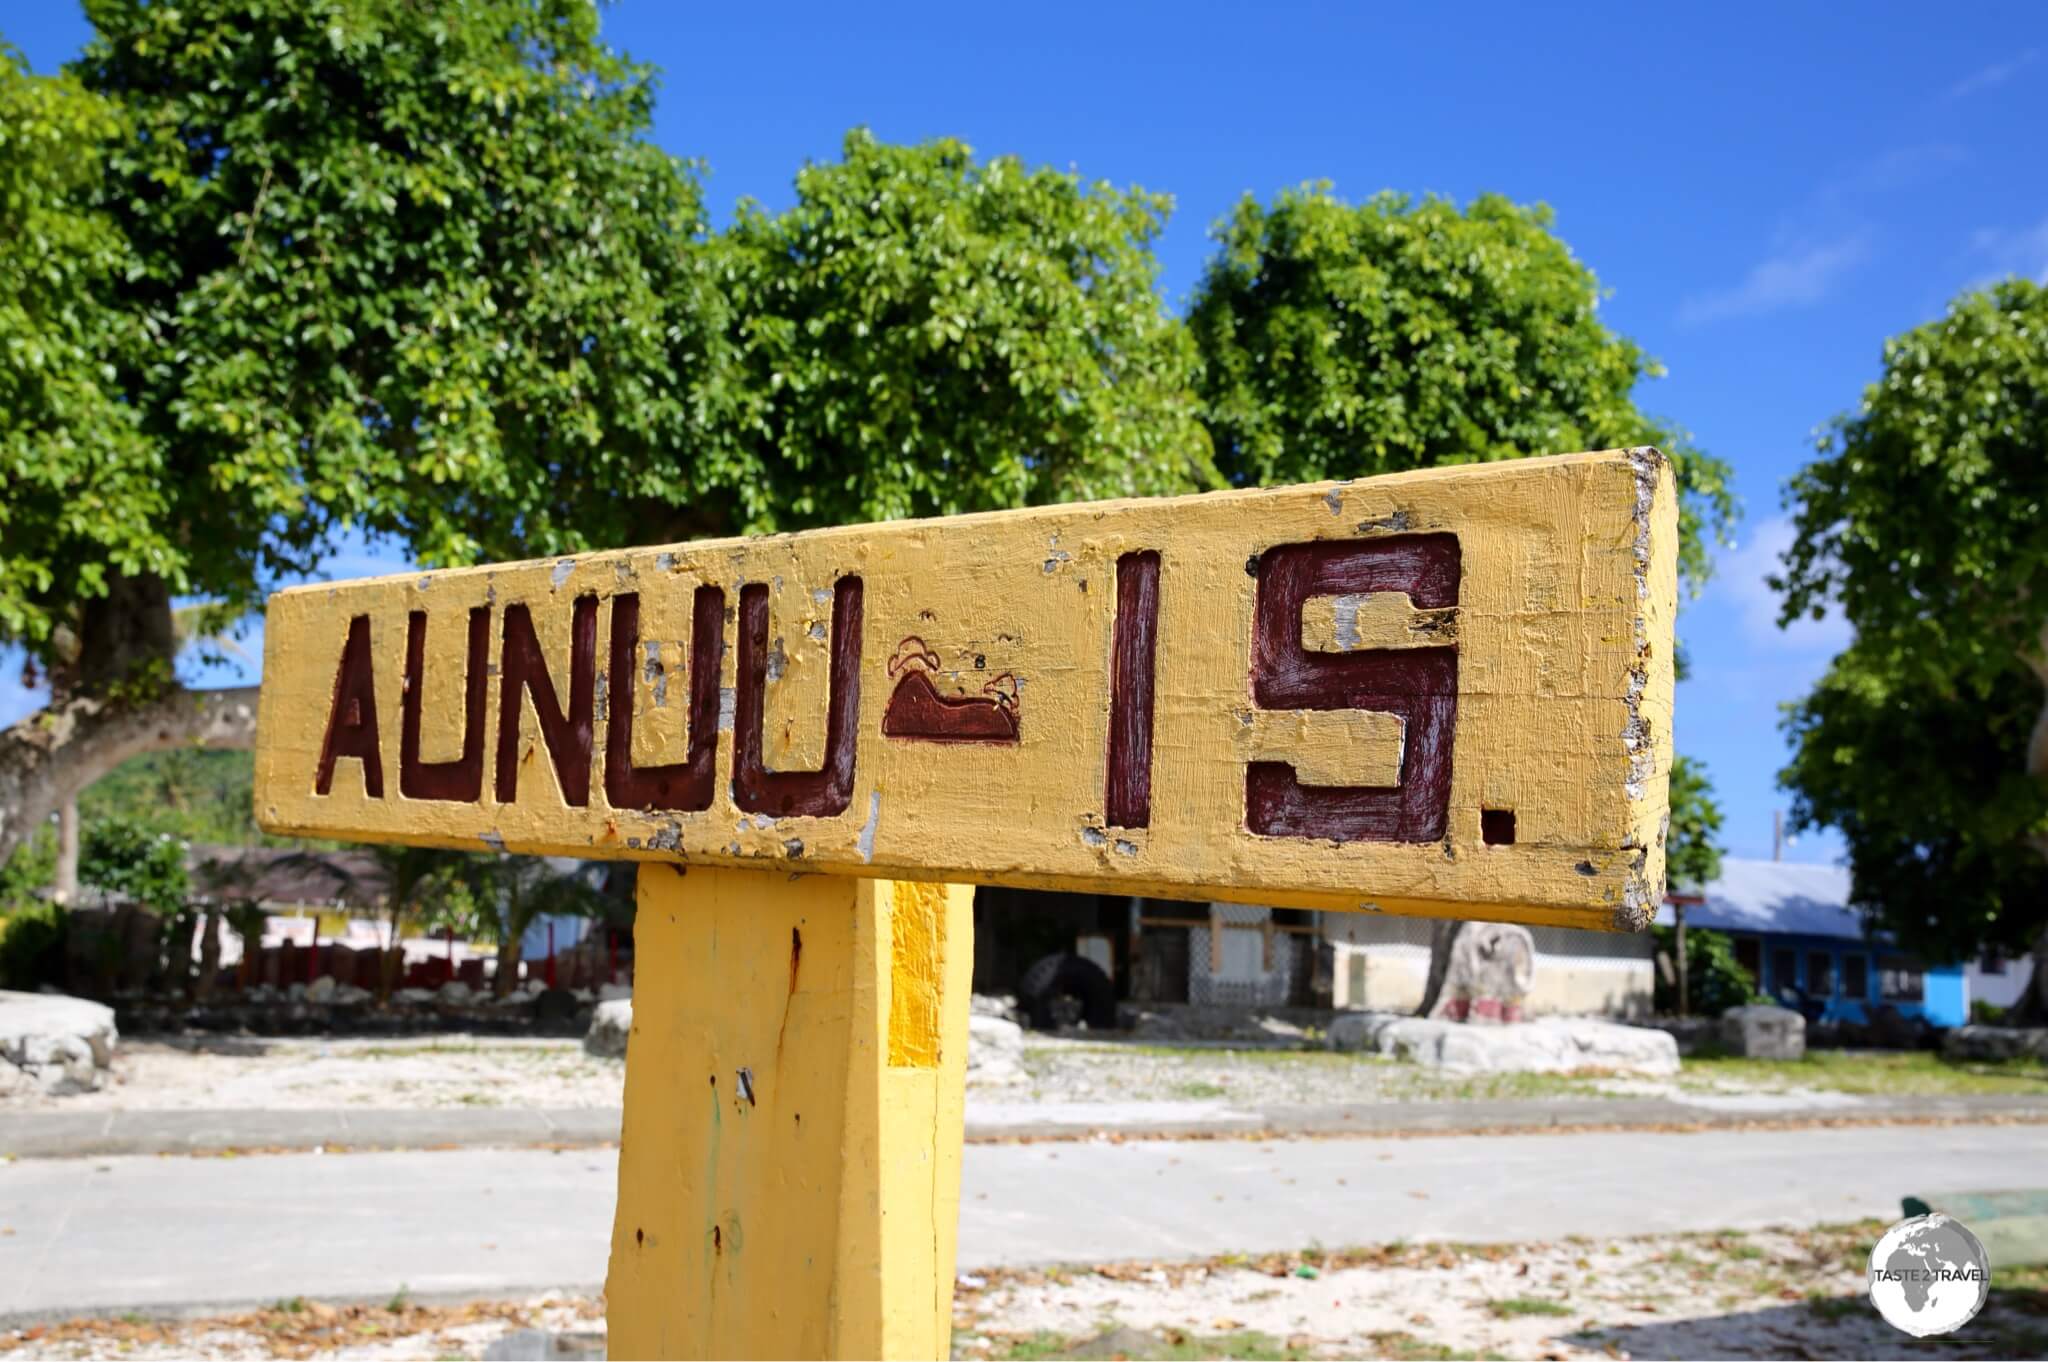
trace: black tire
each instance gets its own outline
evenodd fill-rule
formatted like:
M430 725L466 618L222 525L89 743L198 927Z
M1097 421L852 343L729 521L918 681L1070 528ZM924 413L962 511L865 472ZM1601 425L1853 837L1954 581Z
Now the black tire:
M1043 957L1026 970L1018 984L1018 1000L1035 1030L1053 1030L1059 1027L1053 1004L1062 997L1070 997L1080 1002L1083 1018L1091 1030L1113 1029L1118 1021L1114 986L1105 972L1093 962L1070 952Z

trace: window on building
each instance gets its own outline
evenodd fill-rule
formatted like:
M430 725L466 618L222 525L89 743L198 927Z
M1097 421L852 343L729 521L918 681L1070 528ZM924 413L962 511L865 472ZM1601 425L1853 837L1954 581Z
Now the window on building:
M1922 1000L1924 989L1922 968L1918 960L1905 956L1884 956L1879 963L1881 998L1893 1002L1916 1002Z
M1737 963L1747 974L1753 987L1761 987L1761 948L1759 940L1752 937L1736 938L1733 944L1734 952Z
M2006 973L2007 963L2003 957L1995 952L1987 952L1980 962L1980 972L1985 975L2002 975Z
M1868 998L1868 962L1865 954L1851 953L1843 956L1843 995L1849 998L1861 1000Z
M1798 987L1797 966L1797 953L1793 948L1781 947L1775 949L1772 954L1770 988L1773 993L1782 993L1785 989Z
M1834 993L1834 957L1830 952L1814 951L1808 954L1806 991L1811 997L1822 998L1832 997Z

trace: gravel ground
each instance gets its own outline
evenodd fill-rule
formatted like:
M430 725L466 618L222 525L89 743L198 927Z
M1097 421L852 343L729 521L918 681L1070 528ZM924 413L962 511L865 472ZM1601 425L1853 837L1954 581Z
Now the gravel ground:
M1950 1066L1931 1054L1817 1051L1804 1063L1773 1065L1761 1061L1687 1060L1682 1074L1670 1080L1625 1079L1595 1074L1450 1074L1380 1057L1325 1051L1313 1023L1221 1009L1142 1015L1136 1032L1103 1035L1022 1033L1022 1065L992 1065L986 1072L1010 1078L988 1083L970 1072L970 1092L989 1100L1058 1103L1214 1100L1251 1106L1609 1096L1768 1096L1822 1107L1868 1093L2011 1092L2048 1095L2048 1066L2038 1061ZM99 1092L54 1098L27 1089L0 1096L3 1110L309 1109L348 1106L382 1109L463 1107L610 1108L622 1101L623 1064L586 1055L577 1039L436 1034L413 1037L266 1038L204 1035L121 1039L108 1085Z
M310 1109L346 1106L383 1109L476 1107L615 1108L622 1101L623 1063L587 1056L577 1040L439 1034L414 1038L123 1038L116 1051L110 1083L97 1092L54 1098L31 1092L0 1098L0 1110ZM1448 1076L1382 1058L1315 1050L1192 1048L1025 1033L1022 1082L970 1084L970 1091L993 1099L1074 1102L1215 1099L1251 1104L1447 1100L1560 1094L1601 1095L1594 1082L1541 1075Z
M1420 1245L1189 1264L1137 1264L1004 1274L956 1295L956 1356L998 1359L1053 1356L1206 1357L1549 1358L1987 1358L2040 1356L2048 1341L2048 1270L2004 1277L1965 1337L1916 1341L1884 1324L1863 1295L1869 1248L1884 1227L1875 1222L1810 1231L1677 1236L1513 1246Z
M587 1056L577 1040L439 1034L414 1038L258 1038L122 1039L116 1050L109 1084L99 1091L56 1098L35 1094L0 1099L0 1110L317 1109L343 1107L398 1109L470 1107L612 1108L622 1101L623 1063Z
M1183 1263L1129 1263L963 1276L955 1296L955 1357L1003 1361L1046 1357L1215 1358L1363 1357L1419 1360L1482 1356L1546 1358L1986 1358L2040 1356L2048 1340L2048 1269L2000 1276L1989 1305L1962 1337L1915 1342L1882 1323L1862 1294L1869 1247L1883 1227L1870 1223L1799 1232L1732 1233L1508 1246L1415 1245ZM16 1359L140 1358L479 1358L493 1341L521 1329L545 1329L568 1344L556 1356L601 1356L603 1329L601 1301L553 1297L442 1308L398 1302L334 1307L302 1300L243 1315L181 1320L95 1320L0 1333L0 1356Z

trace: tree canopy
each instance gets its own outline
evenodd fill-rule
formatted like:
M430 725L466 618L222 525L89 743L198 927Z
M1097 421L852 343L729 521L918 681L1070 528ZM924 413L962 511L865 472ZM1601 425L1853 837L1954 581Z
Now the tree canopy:
M312 571L345 528L392 536L426 565L1117 495L1167 493L1655 440L1679 460L1689 574L1705 571L1704 538L1731 514L1722 466L1637 410L1632 391L1656 366L1597 320L1595 279L1548 230L1548 211L1484 197L1468 208L1384 196L1353 210L1316 188L1240 207L1187 324L1164 308L1153 249L1171 200L939 141L894 147L856 129L838 160L803 168L787 211L743 205L729 230L707 231L696 169L649 141L656 74L603 42L590 0L479 0L454 9L395 0L87 0L94 38L63 77L38 77L0 60L0 227L21 243L0 268L0 442L0 643L24 646L52 679L50 710L0 734L0 863L64 800L130 756L166 746L250 742L252 695L176 688L174 598L212 602L199 634L248 610L275 581Z
M1598 280L1551 230L1551 210L1483 194L1463 210L1441 198L1382 193L1355 207L1334 196L1326 183L1284 191L1270 206L1247 196L1217 231L1219 246L1190 310L1190 323L1205 362L1201 396L1218 467L1234 485L1258 485L1368 476L1419 467L1643 444L1658 444L1673 460L1682 497L1681 568L1694 584L1708 574L1708 539L1726 530L1735 512L1725 464L1698 451L1683 433L1642 413L1633 392L1662 368L1598 319Z
M2012 950L2048 934L2048 635L2048 332L2048 288L2017 279L1958 297L1944 316L1885 343L1882 374L1855 413L1838 418L1819 440L1819 456L1789 484L1798 533L1783 562L1784 620L1840 610L1856 637L1786 720L1796 751L1781 778L1795 795L1795 824L1837 826L1848 842L1857 899L1902 941L1941 961L1964 958L1987 946Z
M1723 824L1723 812L1713 793L1711 781L1704 763L1684 756L1675 757L1669 777L1669 831L1667 841L1667 878L1672 887L1697 891L1719 876L1724 850L1716 839Z
M795 206L772 216L749 202L707 249L727 305L736 368L713 378L707 407L721 414L700 457L704 479L736 502L729 530L783 529L1106 497L1186 492L1218 485L1197 413L1195 352L1184 327L1164 312L1151 245L1171 209L1166 196L1096 184L1005 156L979 163L958 140L894 147L856 129L837 163L808 165L797 177Z
M145 356L153 318L116 307L109 296L135 263L126 237L112 216L97 209L106 146L125 130L119 107L89 92L70 76L33 77L16 50L0 43L0 242L0 442L0 637L45 652L57 632L74 624L77 600L104 592L107 573L176 573L181 557L165 525L172 489L155 446L140 432L136 409L123 401L116 366Z

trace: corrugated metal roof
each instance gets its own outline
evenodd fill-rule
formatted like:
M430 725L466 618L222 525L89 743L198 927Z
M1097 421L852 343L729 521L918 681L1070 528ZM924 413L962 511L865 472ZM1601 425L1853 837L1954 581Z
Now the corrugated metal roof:
M1687 925L1730 931L1790 933L1861 940L1865 935L1860 915L1849 906L1850 876L1846 867L1724 858L1721 875L1706 887L1704 905L1687 907ZM1661 907L1658 921L1669 924L1674 919L1670 906Z

